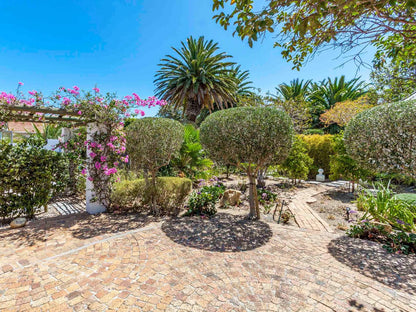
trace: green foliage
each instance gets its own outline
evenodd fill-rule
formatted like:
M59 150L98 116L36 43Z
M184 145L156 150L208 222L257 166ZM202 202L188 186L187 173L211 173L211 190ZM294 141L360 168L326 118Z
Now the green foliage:
M324 174L326 175L330 174L330 162L331 156L335 154L333 136L328 134L324 135L314 134L316 135L301 135L302 140L306 143L309 157L313 158L313 163L310 168L309 177L312 178L318 173L318 169L322 168L324 170Z
M37 138L29 138L13 146L6 141L0 140L0 217L4 218L11 218L20 215L25 215L31 217L41 208L47 205L49 201L53 196L67 188L70 182L68 169L69 163L65 155L56 152L43 149L44 141Z
M394 194L389 185L385 186L380 183L375 185L376 191L375 195L366 189L361 195L358 200L359 201L358 205L362 207L365 212L363 219L368 220L373 220L390 224L393 227L400 230L410 231L416 229L416 207L393 196Z
M131 160L132 167L150 171L154 177L158 169L168 164L170 161L179 151L183 142L183 138L184 128L180 123L174 120L163 118L155 118L150 117L134 120L127 128L127 151Z
M245 75L241 76L236 72L235 63L228 61L231 56L223 52L218 52L219 48L217 43L211 41L206 41L203 36L196 39L189 37L186 42L181 43L182 47L180 49L172 48L177 55L174 56L168 55L163 59L155 78L156 90L156 94L173 105L175 109L182 108L188 120L194 123L202 108L214 109L214 102L221 109L237 102L237 93L239 86L243 89L245 88L244 82L238 79L248 79Z
M188 202L188 208L187 215L196 215L194 214L203 215L213 215L217 212L215 206L218 201L223 195L225 190L225 186L220 183L216 183L215 185L202 187L199 191L194 191L191 195Z
M160 177L156 179L156 193L154 197L155 202L163 214L177 214L183 205L186 198L192 189L192 181L186 178L168 177ZM148 206L148 205L152 204L151 192L153 194L152 186L147 185L145 179L137 179L133 180L123 180L114 184L114 189L112 195L112 207L115 209L120 209L125 210Z
M259 188L258 190L257 188L258 197L258 201L263 207L265 213L267 214L270 212L273 205L276 202L277 198L277 194L264 188Z
M375 90L382 104L403 100L415 92L416 88L416 64L414 64L414 60L409 60L407 59L399 62L391 62L384 64L376 64L373 69L370 75Z
M59 125L48 124L44 124L43 127L42 131L35 125L37 124L33 124L33 129L34 127L35 132L33 135L45 141L47 141L47 139L58 139L58 138L61 134L62 127Z
M275 46L282 48L282 56L293 63L293 67L298 69L312 56L318 52L330 48L339 48L341 53L348 56L357 63L361 64L361 54L366 46L372 45L376 47L375 59L382 62L386 59L401 60L414 60L416 52L415 34L416 30L416 2L407 0L352 1L338 0L315 0L301 1L297 0L285 1L281 0L271 1L266 1L263 8L259 8L253 0L213 0L213 11L221 11L213 18L226 30L231 24L235 29L235 33L242 39L247 39L250 46L266 34L276 32L276 39Z
M353 118L346 128L344 136L347 152L360 166L376 172L389 173L398 173L406 175L414 179L416 178L416 150L413 143L416 142L416 129L415 125L416 115L416 101L405 101L391 104L380 105L363 112Z
M184 140L178 155L174 158L172 160L170 164L173 168L178 170L181 173L185 174L186 177L193 179L205 169L209 168L214 164L211 160L207 158L200 142L199 130L189 123L184 129Z
M316 135L314 134L325 135L324 130L320 129L308 129L303 132L304 135Z
M346 233L351 237L365 239L376 241L380 243L383 243L383 247L390 253L399 253L406 254L416 253L416 234L411 233L407 233L403 231L388 232L383 225L370 223L371 222L364 222L357 225L353 225Z
M284 83L279 85L276 89L277 93L282 96L284 100L288 101L289 100L293 100L298 99L300 98L304 100L308 97L310 92L310 88L312 81L310 80L303 81L305 80L294 79L296 80L292 80L289 84Z
M211 159L222 163L234 165L245 169L250 181L250 193L249 197L250 205L250 217L260 218L256 192L255 181L259 169L265 168L270 165L282 163L288 155L292 144L293 136L293 126L289 116L283 111L267 107L239 107L216 112L209 116L201 125L201 143L207 151Z
M342 179L347 180L354 182L358 181L360 178L364 178L370 175L369 171L361 168L356 161L349 156L346 150L344 142L343 133L333 136L333 140L334 144L333 146L334 150L334 154L330 156L330 169L331 175L328 177L332 180Z
M313 163L313 159L308 155L308 150L306 142L299 136L296 136L291 150L285 162L281 165L281 169L284 171L286 176L292 179L296 182L296 180L306 179L308 177L309 171Z

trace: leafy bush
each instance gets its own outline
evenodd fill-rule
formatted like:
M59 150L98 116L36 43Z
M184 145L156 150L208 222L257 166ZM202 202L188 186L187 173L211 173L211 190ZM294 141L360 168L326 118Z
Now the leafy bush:
M186 198L192 190L192 181L186 178L168 177L160 177L156 179L156 191L153 198L150 196L149 185L147 185L145 179L125 180L115 183L112 195L112 207L120 209L133 209L150 205L150 204L155 203L163 214L177 214L183 205Z
M270 165L282 163L288 155L292 144L293 136L293 125L291 119L285 112L275 109L267 107L239 107L216 112L207 117L205 121L201 124L201 143L208 152L211 159L243 168L246 172L250 182L250 192L249 197L251 218L260 218L260 213L257 198L256 180L259 170L265 168Z
M213 163L210 159L207 158L200 142L199 130L194 128L194 125L189 124L184 127L184 139L178 155L171 160L171 165L181 173L183 173L186 177L190 178L194 178L204 170L211 167Z
M266 214L270 212L273 204L276 200L277 198L277 194L270 191L264 188L260 188L257 190L258 194L258 199L259 203L263 206L264 211Z
M0 215L3 219L23 215L31 217L42 207L46 206L52 197L67 188L70 184L69 174L68 170L69 162L65 155L56 152L43 149L45 142L37 138L29 138L15 145L11 145L6 141L0 140Z
M403 102L377 106L361 113L354 118L348 125L345 131L345 140L347 151L360 165L366 168L377 172L394 173L401 173L416 179L416 149L414 145L416 141L416 129L415 125L416 115L416 101L405 101Z
M317 135L315 134L323 135L325 134L324 130L320 129L307 129L302 133L305 135Z
M354 225L347 231L347 235L355 238L366 239L383 243L383 247L390 253L401 253L405 254L416 253L416 234L411 233L407 233L403 231L395 231L391 232L387 231L384 226L380 224L376 224L368 222L364 222L358 225Z
M291 150L285 162L281 165L281 169L285 172L286 176L294 180L295 185L296 184L296 180L307 179L310 168L312 166L313 160L308 154L307 146L300 136L296 136Z
M390 188L390 185L385 186L380 183L375 186L376 190L375 196L370 190L364 190L358 199L357 207L358 206L362 207L365 212L364 216L362 218L365 220L374 220L390 224L394 228L407 231L416 230L416 211L415 207L395 197L393 192Z
M225 186L220 183L216 183L215 185L209 186L204 186L198 191L193 192L190 197L188 203L188 208L187 215L192 215L196 214L201 215L213 215L217 212L215 205L218 201L223 195L225 190Z
M354 184L361 178L365 178L369 176L370 172L364 169L353 159L347 154L344 142L343 133L336 135L334 135L333 140L334 144L333 146L335 154L330 156L330 167L331 175L328 177L332 180L342 179L346 180L351 181L353 186L352 190L354 193Z
M154 214L158 214L157 205L156 201L158 194L156 179L157 172L162 167L168 165L171 160L180 150L183 140L184 127L177 121L164 118L150 118L135 119L127 128L127 151L130 157L132 167L138 169L143 169L145 172L145 179L149 195L152 199L152 210ZM150 172L151 178L151 182L147 177L147 172Z
M335 154L334 148L333 135L328 134L324 135L315 134L313 135L302 135L301 137L305 143L306 143L309 157L313 158L313 163L310 167L309 177L314 178L318 172L318 169L322 168L324 170L324 174L328 176L330 173L330 162L331 156Z
M394 196L395 199L400 200L407 203L412 206L415 207L415 213L416 211L416 194L414 193L402 193Z

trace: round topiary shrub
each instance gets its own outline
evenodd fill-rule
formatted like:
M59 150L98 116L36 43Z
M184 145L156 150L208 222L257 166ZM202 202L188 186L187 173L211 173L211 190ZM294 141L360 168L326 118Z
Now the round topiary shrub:
M348 124L344 135L347 152L363 167L377 172L392 173L400 173L416 179L416 101L405 101L401 102L378 106L363 112L358 115Z
M276 165L282 163L286 158L291 148L293 139L293 125L291 119L285 112L273 108L259 107L241 107L218 111L207 117L200 127L200 135L201 143L207 151L211 159L243 168L248 174L250 185L249 191L250 213L250 218L260 218L260 212L257 197L256 178L259 170L270 165Z
M147 171L151 176L151 180L153 188L149 188L156 194L156 175L159 169L168 164L174 155L179 152L183 141L184 131L184 127L177 121L170 119L149 117L135 120L127 127L127 150L132 167L136 169L140 169L144 170L147 184L151 183L147 178ZM156 207L155 196L150 196L153 198L152 203L152 209L154 213L158 213Z

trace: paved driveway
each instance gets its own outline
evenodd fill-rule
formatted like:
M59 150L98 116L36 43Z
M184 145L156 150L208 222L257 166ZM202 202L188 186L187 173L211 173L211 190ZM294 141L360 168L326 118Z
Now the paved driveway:
M291 228L263 222L247 222L240 216L221 214L210 220L195 217L155 221L145 216L123 216L111 215L91 216L81 215L34 221L23 230L0 230L0 311L83 311L87 310L104 311L297 311L416 311L416 258L387 254L376 244L351 239L330 233Z

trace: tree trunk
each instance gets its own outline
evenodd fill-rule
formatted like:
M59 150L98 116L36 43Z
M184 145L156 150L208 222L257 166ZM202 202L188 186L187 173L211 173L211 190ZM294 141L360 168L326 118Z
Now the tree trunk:
M265 187L265 178L267 171L267 167L266 169L260 170L258 171L257 178L257 183L258 187L263 188Z
M257 172L252 173L250 169L246 172L249 178L249 201L250 209L249 218L252 219L260 219L260 212L259 207L257 190L256 181Z
M188 101L185 113L187 119L192 122L195 122L197 117L200 113L201 109L201 105L199 104L197 100L193 99L188 99Z
M159 210L156 204L156 196L157 192L156 187L156 172L152 172L151 191L151 210L153 215L158 216L159 216Z

